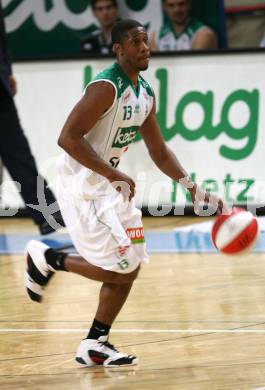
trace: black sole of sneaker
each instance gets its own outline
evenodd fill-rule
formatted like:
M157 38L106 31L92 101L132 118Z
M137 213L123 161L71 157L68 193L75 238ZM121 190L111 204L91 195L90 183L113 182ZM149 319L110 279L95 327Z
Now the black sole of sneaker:
M41 286L45 286L48 282L48 277L43 276L36 266L35 265L30 255L28 253L27 255L27 271L32 280Z
M136 361L132 361L131 363L117 364L102 365L105 367L103 368L116 368L129 367L134 366L138 364L138 360L134 360Z
M28 288L26 288L28 296L29 296L32 301L40 303L42 300L42 296L33 292L33 291Z
M83 366L87 366L86 362L84 361L85 360L80 357L76 357L75 359L77 363L81 364Z
M28 253L27 256L27 272L32 281L40 286L45 287L54 274L54 272L49 272L48 276L47 277L43 276L36 266L35 265L30 255ZM27 287L26 286L26 290L28 295L32 301L39 302L39 304L42 300L42 295L40 295L36 293Z

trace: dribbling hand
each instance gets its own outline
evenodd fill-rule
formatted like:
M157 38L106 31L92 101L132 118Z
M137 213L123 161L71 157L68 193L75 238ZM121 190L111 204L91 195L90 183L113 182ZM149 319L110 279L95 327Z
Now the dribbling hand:
M134 197L135 193L135 182L127 175L120 171L116 169L107 177L107 178L112 185L116 190L116 191L120 192L125 200L129 198L129 201Z
M190 192L194 206L194 210L196 214L200 215L202 209L202 205L207 205L212 212L216 212L217 215L229 213L229 209L222 199L217 196L212 194L209 192L203 190L198 186L196 185ZM211 215L212 213L208 214Z

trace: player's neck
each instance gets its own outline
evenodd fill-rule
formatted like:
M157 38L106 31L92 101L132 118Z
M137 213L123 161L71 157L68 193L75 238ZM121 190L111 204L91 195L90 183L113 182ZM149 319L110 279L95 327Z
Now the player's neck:
M138 81L139 72L132 69L130 65L129 64L124 62L121 60L119 60L118 63L120 67L121 67L123 71L128 77L131 81L135 87L137 87Z

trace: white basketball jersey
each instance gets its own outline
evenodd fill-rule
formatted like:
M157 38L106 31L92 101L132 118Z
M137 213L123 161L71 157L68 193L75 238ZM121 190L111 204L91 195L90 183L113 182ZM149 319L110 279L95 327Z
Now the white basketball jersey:
M85 138L100 158L109 163L112 167L116 168L124 152L126 152L129 144L133 141L139 129L149 114L152 108L154 98L152 89L146 81L139 75L137 91L131 81L118 64L116 63L110 67L99 73L93 81L87 85L101 81L108 82L112 84L115 90L115 97L112 106L102 116L96 124L85 136ZM105 178L80 164L69 155L65 153L59 160L59 174L72 176L71 184L80 193L80 186L86 187L85 192L91 192L88 188L99 183Z

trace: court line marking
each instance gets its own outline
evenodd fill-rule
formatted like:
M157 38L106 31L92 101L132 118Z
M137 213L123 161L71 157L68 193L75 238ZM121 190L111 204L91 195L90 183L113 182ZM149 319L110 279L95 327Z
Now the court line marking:
M112 332L119 333L185 333L216 333L265 333L265 329L205 329L112 329ZM0 328L0 333L14 333L18 332L25 333L38 333L42 332L59 333L63 332L68 333L75 333L84 332L88 329L69 329L65 328L51 329L22 328Z
M257 325L265 324L265 320L263 317L262 319L246 320L199 320L193 319L195 320L118 320L114 322L117 324L121 324L134 323L140 324L144 323L153 324L157 323L160 324L184 324L207 323L214 323L218 324L227 323L243 323ZM37 324L44 323L77 323L81 324L83 323L87 324L89 322L86 320L69 320L64 320L0 320L0 324L9 323L14 323L18 324L31 323Z

